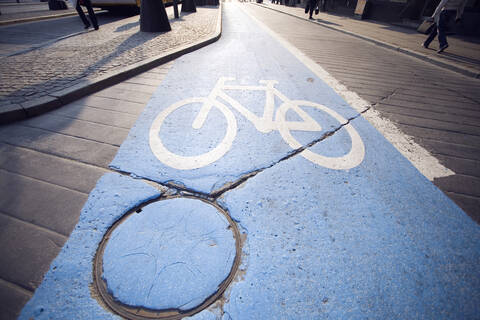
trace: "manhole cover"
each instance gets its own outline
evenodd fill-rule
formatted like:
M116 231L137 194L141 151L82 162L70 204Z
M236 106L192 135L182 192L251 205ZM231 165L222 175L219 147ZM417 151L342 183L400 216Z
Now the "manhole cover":
M219 298L232 280L238 267L240 255L239 230L228 214L216 205L199 199L178 197L157 201L131 211L114 224L104 237L95 258L94 271L95 283L102 299L113 311L126 318L135 319L177 319L194 314L202 310Z

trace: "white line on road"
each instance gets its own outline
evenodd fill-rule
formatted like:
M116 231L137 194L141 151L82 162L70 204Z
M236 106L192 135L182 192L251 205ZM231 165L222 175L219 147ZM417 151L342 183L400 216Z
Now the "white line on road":
M242 5L236 4L253 19L270 35L280 43L307 67L339 94L347 102L359 113L363 113L363 117L373 125L391 144L415 166L426 178L432 181L436 178L444 177L456 174L441 164L438 159L431 155L426 149L414 142L413 137L405 134L391 121L380 116L379 112L370 108L371 104L366 101L350 90L333 77L323 68L286 40L266 26L265 24L246 11Z

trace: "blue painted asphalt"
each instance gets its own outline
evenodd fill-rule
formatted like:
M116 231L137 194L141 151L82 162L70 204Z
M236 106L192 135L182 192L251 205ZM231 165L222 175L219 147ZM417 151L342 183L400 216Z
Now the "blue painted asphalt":
M103 177L89 197L76 228L33 297L23 310L21 318L57 318L108 319L117 317L103 308L91 294L89 287L92 282L92 260L101 238L112 224L130 209L143 202L159 196L160 192L136 178L147 178L161 183L174 182L190 190L206 193L218 190L248 173L258 170L258 174L223 194L218 200L236 222L243 235L242 255L239 275L226 291L222 302L192 317L196 319L312 319L325 318L342 319L391 318L414 319L475 319L480 312L480 228L448 198L423 176L361 116L299 60L272 38L236 4L225 3L222 38L215 44L178 59L140 117L112 163L112 168L131 173L132 177L109 174ZM182 290L171 293L175 298L171 305L181 305L191 292ZM287 157L294 148L316 141L309 153L303 152ZM135 296L143 284L132 286L130 292L125 287L122 292ZM181 205L178 210L170 208L171 219L183 212ZM171 243L169 250L185 242L179 240ZM149 229L136 222L129 228ZM113 257L123 254L122 249L113 249ZM182 282L182 272L170 279ZM266 98L265 92L275 93L275 99ZM153 286L154 294L160 294L162 287ZM250 115L243 107L254 112L261 121ZM186 225L182 220L176 228L182 230ZM197 261L210 261L206 254ZM111 289L114 295L118 292L114 285ZM222 82L223 77L235 78Z
M152 120L179 102L179 108L163 121L163 126L153 132L162 139L165 148L172 153L187 157L197 156L208 152L220 143L227 134L228 119L219 108L212 108L202 128L198 130L192 128L192 124L202 105L198 99L196 103L182 103L187 99L208 97L221 77L235 78L225 83L234 86L260 86L259 80L274 80L279 82L274 86L290 100L305 100L320 103L348 118L355 116L357 112L347 105L345 101L283 47L252 21L242 11L232 15L227 10L223 25L222 39L206 49L183 57L177 60L174 67L164 80L140 117L112 163L111 167L161 182L174 182L199 192L210 193L252 171L272 165L292 151L292 147L287 144L277 130L261 134L250 121L233 108L229 108L236 119L236 135L231 146L226 154L211 164L193 170L179 170L163 163L151 152L149 135L152 124L159 124ZM251 90L225 90L228 95L259 117L263 115L266 97L264 92ZM339 123L323 112L310 111L325 131L299 132L296 137L303 144L310 143L327 131L338 127ZM352 147L347 143L338 142L345 139L343 131L324 142L322 147L323 155L330 156L342 156ZM298 120L295 114L286 112L291 121ZM277 97L275 103L278 109L281 101Z
M81 213L79 221L60 253L51 265L42 283L36 291L33 297L23 309L19 319L115 319L120 318L103 308L91 294L93 261L100 242L108 229L130 209L146 201L159 197L163 193L144 183L118 174L110 173L103 176L98 182L96 187L91 193Z

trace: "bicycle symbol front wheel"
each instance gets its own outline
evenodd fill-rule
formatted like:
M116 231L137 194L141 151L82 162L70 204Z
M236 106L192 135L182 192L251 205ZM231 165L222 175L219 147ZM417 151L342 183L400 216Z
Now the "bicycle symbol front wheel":
M230 149L237 132L237 125L235 117L231 110L221 103L217 101L213 101L205 97L199 98L191 98L183 100L173 104L161 112L154 120L150 128L149 137L149 141L150 147L154 155L163 163L171 167L181 170L189 170L201 168L220 159ZM181 156L171 152L165 147L160 137L160 130L166 118L177 109L190 106L195 103L208 104L219 109L227 121L227 128L225 136L216 147L206 153L194 156Z
M344 126L351 139L351 150L346 154L339 157L330 157L317 154L308 149L303 150L300 154L305 158L314 163L330 169L341 170L345 170L353 168L357 166L364 160L365 150L363 142L360 136L354 127L344 118L340 114L325 106L314 102L298 100L294 100L283 103L279 108L276 115L276 121L278 124L278 129L283 139L291 148L296 149L303 147L292 135L289 128L288 123L285 119L288 110L299 108L299 106L304 106L316 108L326 113L335 119L341 124L344 124Z

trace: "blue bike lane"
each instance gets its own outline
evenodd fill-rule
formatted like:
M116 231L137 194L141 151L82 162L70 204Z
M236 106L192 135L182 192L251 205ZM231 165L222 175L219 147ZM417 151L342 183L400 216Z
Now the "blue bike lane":
M265 319L474 318L480 314L480 230L476 224L428 180L334 90L242 10L239 4L226 3L223 8L223 37L215 44L177 59L121 147L110 168L120 172L103 175L87 201L78 224L33 297L22 311L20 319L112 319L121 316L134 319L192 317L196 319Z

